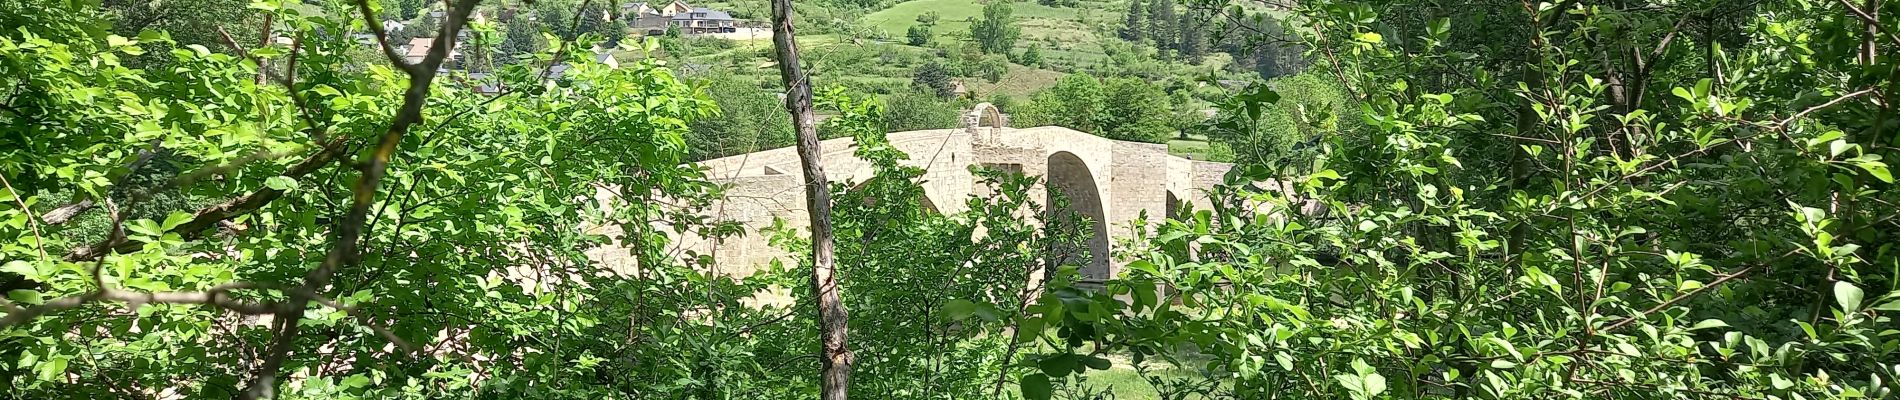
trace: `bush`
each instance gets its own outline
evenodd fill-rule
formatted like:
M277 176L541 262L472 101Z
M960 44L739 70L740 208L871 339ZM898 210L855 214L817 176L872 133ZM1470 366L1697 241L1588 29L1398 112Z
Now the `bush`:
M884 122L886 131L894 132L934 129L946 129L958 127L960 112L956 106L930 94L915 90L902 90L883 96Z
M718 106L720 113L691 122L691 131L685 135L690 160L702 160L749 152L791 146L795 138L789 115L785 113L784 107L773 92L762 90L754 81L727 74L705 75L705 92Z

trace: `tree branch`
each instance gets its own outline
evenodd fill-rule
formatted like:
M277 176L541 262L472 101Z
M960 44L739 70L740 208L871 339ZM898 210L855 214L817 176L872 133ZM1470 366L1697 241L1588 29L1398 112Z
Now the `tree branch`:
M1721 277L1710 283L1645 310L1633 316L1623 319L1596 332L1609 332L1631 324L1647 316L1680 302L1691 298L1711 288L1717 287L1727 282L1745 275L1754 270L1754 265L1731 274Z
M447 20L429 52L419 64L405 64L393 51L385 47L386 53L410 78L401 106L387 131L382 136L367 162L359 166L362 172L353 189L352 207L336 230L336 240L322 263L306 274L301 290L291 292L291 299L279 313L281 321L265 360L240 398L245 399L274 398L277 375L288 358L299 334L301 312L342 268L355 265L360 259L359 245L375 195L402 140L412 126L422 122L422 114L436 70L452 50L454 38L480 0L459 0L451 9ZM387 40L367 0L358 0L358 9L378 34L378 41L386 44Z

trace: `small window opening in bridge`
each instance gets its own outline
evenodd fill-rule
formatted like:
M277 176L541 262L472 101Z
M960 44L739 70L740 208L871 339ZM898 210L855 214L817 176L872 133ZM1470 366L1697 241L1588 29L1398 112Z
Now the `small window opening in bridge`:
M785 172L770 166L763 166L762 171L763 175L784 175Z
M1015 163L982 163L979 165L983 168L1011 174L1021 175L1024 170L1023 164Z

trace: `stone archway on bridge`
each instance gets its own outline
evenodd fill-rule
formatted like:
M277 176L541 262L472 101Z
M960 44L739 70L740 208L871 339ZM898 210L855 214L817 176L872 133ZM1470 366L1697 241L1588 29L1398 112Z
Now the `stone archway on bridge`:
M1047 261L1050 267L1073 265L1080 266L1080 279L1084 281L1100 282L1111 278L1109 237L1102 193L1097 186L1094 173L1081 157L1066 151L1059 151L1050 155L1047 162L1045 209L1046 232L1051 239Z
M978 143L989 144L997 144L1001 139L996 135L1000 134L1000 130L1008 126L1008 120L1007 115L1001 113L999 109L989 102L977 103L970 111L965 114L962 122L964 127Z

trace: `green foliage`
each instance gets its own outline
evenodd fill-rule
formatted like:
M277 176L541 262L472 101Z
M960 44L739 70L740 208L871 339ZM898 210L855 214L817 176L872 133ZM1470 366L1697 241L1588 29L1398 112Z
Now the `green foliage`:
M409 20L414 19L421 14L421 12L427 9L427 0L394 0L393 6L399 13L401 20ZM392 5L385 5L385 7L391 7Z
M1044 66L1043 60L1039 44L1031 44L1024 50L1018 58L1017 63L1023 65L1036 68L1040 68Z
M506 31L498 50L502 59L512 60L525 55L531 55L541 52L546 46L542 31L543 27L537 18L531 18L527 15L521 15L505 24Z
M218 31L219 27L227 27L236 40L255 44L262 21L256 13L246 7L247 2L212 0L181 0L156 2L136 1L103 1L104 17L113 21L111 32L124 37L136 37L146 30L167 32L173 41L182 45L198 44L217 51L229 50ZM160 62L170 55L164 52L152 52L132 57L131 63L136 66L143 62ZM38 2L19 1L22 6Z
M628 24L622 19L615 19L605 24L602 28L601 34L604 41L603 45L609 47L616 46L627 37L629 28Z
M940 99L947 99L955 95L949 71L941 64L932 61L918 67L913 73L912 86L931 94Z
M1303 174L1320 152L1323 143L1344 133L1358 130L1359 121L1348 117L1359 107L1348 94L1331 78L1314 71L1275 79L1262 84L1254 84L1240 90L1228 100L1217 104L1218 114L1200 129L1206 133L1210 141L1219 143L1234 152L1234 162L1244 165L1259 166L1289 174Z
M1163 142L1175 132L1170 125L1171 118L1175 113L1168 96L1160 87L1146 81L1134 78L1115 78L1100 80L1085 74L1074 74L1063 77L1054 87L1036 94L1017 118L1024 126L1057 125L1113 139L1157 143Z
M957 106L933 95L914 90L904 90L882 96L882 126L886 131L893 132L934 129L946 129L958 127L961 113Z
M609 394L682 393L794 397L812 392L809 380L750 376L799 356L783 346L809 339L782 331L746 329L784 311L746 308L737 303L772 282L769 272L745 279L703 275L700 265L674 262L652 221L669 221L669 229L715 229L695 212L717 189L683 161L687 123L713 111L711 102L655 63L630 63L617 70L577 63L558 81L543 85L528 67L507 67L509 94L490 98L441 83L427 106L429 121L403 136L362 242L362 262L336 270L335 284L320 288L323 305L285 313L304 321L284 360L280 398L598 398ZM336 142L336 149L371 149L403 99L405 75L383 65L356 65L354 38L317 33L343 31L347 23L258 2L298 38L296 83L257 82L252 61L172 42L162 32L131 38L97 34L102 16L81 3L49 1L21 11L26 25L7 25L0 39L0 83L21 90L7 97L0 138L0 238L0 274L31 282L7 292L0 369L7 396L25 398L234 397L281 332L223 307L168 300L209 291L240 302L277 302L324 258L358 172L353 161L294 168ZM66 260L62 253L103 240L82 224L50 224L37 217L74 194L103 200L83 218L119 215L131 246L93 261ZM188 229L201 204L172 204L176 209L141 211L162 203L141 195L107 196L135 186L161 186L218 202L264 193L281 193L254 206L239 201L218 224ZM611 241L623 243L638 270L608 268L583 252ZM120 57L168 51L173 68L128 69ZM107 287L122 293L159 295L130 305L116 298L65 304ZM158 149L164 168L139 168L135 179L121 179L145 150ZM292 54L288 45L252 48L249 53L278 64ZM422 353L391 345L396 340L427 345ZM626 235L602 236L597 227L612 227ZM372 158L370 151L349 150L358 161ZM26 320L27 308L48 313Z
M1194 384L1217 398L1714 398L1793 399L1891 397L1895 388L1900 258L1891 221L1899 195L1888 165L1900 136L1889 116L1894 106L1863 95L1895 94L1896 59L1866 56L1900 50L1900 40L1861 33L1896 17L1840 18L1853 3L1792 0L1737 4L1669 3L1631 10L1563 2L1526 8L1443 9L1348 1L1303 2L1297 14L1315 29L1303 33L1305 42L1337 56L1322 61L1350 102L1310 154L1290 161L1314 166L1292 174L1260 166L1238 166L1214 195L1213 207L1169 220L1127 250L1127 272L1098 290L1078 290L1060 275L1020 321L1046 327L1031 339L1053 350L1031 357L1049 362L1017 370L1025 387L1071 387L1076 358L1120 352L1218 377ZM1244 91L1222 108L1227 129L1250 130L1278 106L1300 109L1295 118L1339 112L1339 104L1305 104L1310 94L1279 96L1274 90L1307 91L1299 76ZM1743 14L1733 42L1683 40L1671 33L1683 15L1710 15L1735 9ZM1462 52L1487 46L1522 59Z
M415 23L405 26L403 30L409 36L415 38L430 38L439 35L441 30L441 22L438 18L427 15L423 15L418 17Z
M609 4L603 1L583 1L583 5L575 15L578 20L575 27L576 31L569 33L573 37L584 34L592 33L610 37L615 35L607 30L610 26ZM624 35L624 31L619 34Z
M1177 48L1180 35L1178 25L1178 20L1174 0L1152 0L1147 4L1146 29L1145 36L1150 39L1157 50L1165 52Z
M1200 65L1205 59L1207 51L1206 27L1205 22L1206 18L1202 11L1192 10L1190 12L1181 14L1177 27L1180 35L1175 47L1176 52L1185 62L1195 65Z
M929 44L932 38L931 29L929 25L916 25L909 28L906 33L907 43L913 46L923 46Z
M1024 126L1053 125L1066 127L1084 132L1099 132L1103 130L1099 122L1106 118L1105 114L1109 111L1105 92L1100 81L1094 77L1086 74L1071 74L1060 79L1056 85L1033 96L1026 108L1017 117L1018 123Z
M982 18L976 21L970 25L970 34L984 54L1006 54L1010 52L1021 33L1021 28L1016 25L1016 20L1009 2L1003 1L994 1L984 5Z
M1118 34L1122 39L1133 42L1138 42L1147 37L1146 10L1141 0L1129 0L1129 3L1123 25L1118 29Z
M771 91L763 90L754 82L737 76L725 74L715 74L704 77L706 95L719 109L719 113L691 121L692 129L683 136L688 146L688 157L693 160L702 160L789 146L795 142L795 136L789 115L784 112L784 105Z
M532 14L521 16L531 18L544 29L563 39L571 40L578 36L579 32L570 32L574 24L575 13L577 5L568 1L550 1L538 1L531 3Z
M1150 82L1136 78L1114 78L1106 81L1104 93L1109 110L1100 114L1100 126L1103 131L1095 134L1112 139L1156 143L1161 143L1174 136L1175 132L1169 124L1170 118L1175 112L1169 96L1159 87Z

